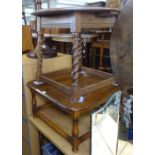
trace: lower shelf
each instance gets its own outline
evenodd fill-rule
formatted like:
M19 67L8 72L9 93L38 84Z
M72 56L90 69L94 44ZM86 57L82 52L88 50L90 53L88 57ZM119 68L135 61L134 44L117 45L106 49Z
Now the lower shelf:
M86 140L87 141L82 142L77 153L75 153L72 151L72 147L69 142L68 142L62 137L57 133L43 121L39 118L34 118L31 116L30 115L30 120L33 125L55 145L56 145L58 149L59 149L66 155L75 155L73 154L80 155L88 155L89 153L89 143L90 139ZM50 119L55 123L61 127L63 129L70 135L71 135L72 123L71 117L67 114L56 109L50 106L50 108L48 107L41 111L41 113ZM88 114L81 116L79 119L79 135L82 135L90 130L90 119L89 114Z
M50 105L43 108L45 109L40 110L38 114L42 115L50 121L50 120L54 123L60 127L65 130L65 131L68 135L72 136L72 117L70 115L63 111L55 107L50 104L48 104ZM90 117L89 113L87 113L82 115L81 115L78 120L79 134L79 136L81 136L87 132L91 131L90 130Z

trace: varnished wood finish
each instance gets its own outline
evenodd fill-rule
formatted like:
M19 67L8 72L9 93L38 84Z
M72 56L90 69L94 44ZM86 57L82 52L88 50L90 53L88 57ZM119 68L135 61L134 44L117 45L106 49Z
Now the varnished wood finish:
M56 87L55 88L63 93L64 93L69 96L70 94L71 96L71 88L63 84L61 84L61 83L51 79L51 78L48 77L44 75L42 75L41 78L42 81L48 83L52 85L52 87Z
M78 83L78 94L79 96L77 97L74 96L75 98L79 99L79 97L86 94L94 91L98 89L106 86L111 84L115 81L111 74L88 68L84 67L82 67ZM74 94L72 84L72 78L70 75L72 71L71 69L65 69L67 70L63 70L55 72L44 74L40 77L42 81L47 83L56 89L65 94L69 97L73 97L73 96ZM74 101L70 100L75 103L79 101L78 100Z
M33 91L31 91L32 97L32 112L33 116L36 116L37 108L37 103L35 95L35 92Z
M38 10L33 13L33 15L37 16L37 29L39 33L41 28L70 28L70 30L73 35L73 59L72 63L73 67L72 74L72 86L73 94L72 101L75 102L78 100L79 96L78 84L79 76L80 66L81 50L82 50L81 45L81 38L80 34L83 28L88 28L92 29L97 28L105 28L109 27L109 28L113 27L116 17L119 13L119 9L104 8L98 7L79 7L74 8L57 8L41 10ZM38 66L38 70L42 70L40 69L42 68L39 69L39 63ZM41 53L41 51L38 50L38 53ZM37 71L40 72L41 74L41 71ZM40 55L42 54L37 54ZM40 61L41 63L41 58Z
M38 111L36 114L36 116L37 116L41 119L46 123L59 134L63 137L69 142L72 143L72 137L70 136L62 129L56 124L43 115L42 113Z
M73 139L72 140L72 147L73 145L72 149L75 153L76 152L78 151L78 147L80 143L79 134L78 121L79 113L78 112L74 112L73 115L73 120L72 135Z
M109 97L116 91L119 89L111 84L96 90L83 96L85 99L86 100L82 103L76 103L76 104L71 102L69 97L63 93L62 93L58 90L50 86L52 85L43 83L42 85L35 85L32 80L32 82L29 82L28 85L30 88L32 93L38 94L45 98L50 103L63 111L67 112L72 118L73 122L72 131L72 138L68 138L71 137L62 129L54 124L52 121L45 117L44 116L42 113L41 115L39 110L35 114L40 118L43 120L51 127L68 141L71 142L73 149L74 153L75 152L77 151L80 144L81 143L89 137L89 132L88 132L83 135L79 136L78 120L80 116L84 114L93 110L105 102L107 99ZM32 95L33 98L36 96Z
M108 14L112 16L116 14L116 13L118 14L120 10L116 8L100 7L67 7L65 8L53 8L46 10L41 10L35 11L31 14L37 16L49 16L58 14L62 14L69 13L77 11L77 12L81 12L96 13L101 13L101 12L106 14L107 17L107 14L105 13L110 13Z
M48 100L52 102L52 104L53 104L63 110L71 114L71 112L77 112L75 111L85 112L90 110L94 108L94 107L98 107L100 104L104 103L105 100L114 92L118 90L118 88L112 85L112 84L105 87L99 89L84 96L85 97L85 101L82 103L76 103L76 104L71 102L69 97L52 87L48 84L44 84L37 86L33 82L29 82L28 85L31 89L31 90L35 91L35 93L40 95L47 99ZM46 91L46 93L41 93L44 91Z
M36 59L34 59L28 58L26 54L22 54L22 68L23 86L23 90L24 96L23 96L26 100L23 99L24 102L22 108L24 108L23 112L23 122L26 126L27 134L23 133L25 135L21 135L24 137L24 136L26 137L26 141L24 143L23 152L24 154L25 147L29 146L29 144L31 145L30 148L31 152L26 154L27 155L28 155L31 153L33 155L40 155L39 143L37 129L39 128L34 127L32 123L30 122L28 118L32 116L36 122L39 118L38 117L34 117L32 115L32 100L30 91L28 87L27 86L27 82L28 82L35 79L35 73L37 69L37 63ZM59 70L72 67L71 66L71 56L66 54L58 53L58 56L54 58L50 59L44 59L43 64L43 73ZM44 102L40 96L36 96L37 102L37 104ZM45 128L47 127L43 127L46 132L45 136L48 132L48 129ZM66 140L66 144L67 142L70 147L70 145ZM55 138L55 135L53 135L53 138ZM65 142L65 140L62 136L62 138ZM56 132L55 134L56 134L59 136ZM26 120L28 121L24 121L24 120ZM28 144L26 143L27 141L28 143ZM53 66L51 67L48 66Z
M80 142L82 142L86 140L90 137L90 132L88 132L86 133L80 137L79 136Z
M32 39L32 35L30 25L22 25L22 52L32 51L34 49Z
M40 10L34 11L33 15L37 16L37 29L40 33L42 28L69 28L73 38L73 53L72 68L70 71L70 75L68 69L67 71L44 74L43 77L40 73L38 77L40 83L40 78L46 82L36 85L34 81L27 83L31 91L32 92L42 96L49 102L57 107L63 111L67 112L72 118L72 151L77 152L80 143L87 139L90 134L86 133L82 136L79 136L79 129L78 122L80 115L93 110L105 102L108 97L118 89L112 85L113 79L111 75L99 72L91 69L83 68L80 65L82 49L81 46L81 33L82 29L87 28L89 29L113 27L116 17L120 11L117 9L106 8L96 7L77 7L75 8L60 8ZM36 111L37 115L53 128L56 131L67 140L69 141L68 134L61 129L43 116L39 114L41 112ZM68 88L69 86L72 94L69 95L65 92ZM38 62L38 70L41 74L41 66ZM38 56L41 55L41 51L38 49ZM38 61L41 62L41 59ZM67 88L65 91L65 87ZM60 90L62 87L62 91Z
M52 129L49 125L39 118L37 117L35 118L31 116L29 118L31 122L37 130L38 130L46 137L60 150L66 155L89 155L90 146L89 145L90 138L86 139L88 140L83 141L79 147L79 148L78 152L74 153L72 150L72 145L64 138ZM46 117L52 121L67 132L68 135L72 136L72 118L67 114L66 113L59 110L54 110L55 108L51 107L53 108L48 107L50 108L45 108L45 109L41 111L44 115ZM89 132L90 128L90 119L89 112L88 114L82 115L80 116L78 120L79 132L79 137L80 137L86 133Z
M76 32L74 33L73 34L73 43L72 54L73 52L72 61L72 70L71 74L72 80L72 94L71 98L72 102L78 102L79 96L80 98L79 89L79 78L80 62L80 58L82 50L81 38L80 36L81 34Z

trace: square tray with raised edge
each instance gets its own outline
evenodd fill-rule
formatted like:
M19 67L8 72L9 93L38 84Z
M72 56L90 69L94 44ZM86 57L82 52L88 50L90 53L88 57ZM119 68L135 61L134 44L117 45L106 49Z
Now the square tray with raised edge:
M82 71L80 72L79 81L79 92L80 96L83 96L98 89L105 87L108 85L113 83L114 81L113 75L105 72L102 72L98 70L90 69L91 68L82 67ZM71 73L71 69L64 69L66 70L62 70L54 72L47 73L42 75L41 78L42 81L49 84L56 89L68 96L71 96L73 92L72 91L72 82Z
M52 102L51 103L64 111L65 111L72 115L74 112L78 112L83 113L87 111L89 111L93 109L106 101L106 100L111 94L120 89L120 88L115 86L112 84L110 84L106 86L89 93L85 95L84 96L85 99L84 102L75 104L70 101L70 97L66 95L57 89L50 85L52 84L44 83L40 85L36 85L35 86L34 81L32 81L28 83L28 87L30 88L32 95L33 93L43 97L44 98L48 101ZM32 97L34 96L33 94Z

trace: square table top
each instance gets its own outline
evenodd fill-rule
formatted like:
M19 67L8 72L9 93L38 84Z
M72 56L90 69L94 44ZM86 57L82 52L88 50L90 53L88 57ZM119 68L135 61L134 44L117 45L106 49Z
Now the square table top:
M28 85L35 93L40 95L46 99L54 105L59 108L65 111L70 113L75 112L79 112L81 113L90 111L104 103L113 93L119 90L119 88L111 84L108 85L108 86L101 88L89 93L83 97L85 98L84 102L79 103L75 103L71 102L70 97L65 94L62 92L51 86L51 84L45 83L44 83L40 85L35 85L32 80L31 82L28 83Z
M100 7L67 7L63 8L57 8L45 9L41 9L33 12L32 15L39 16L47 16L59 14L63 14L77 12L93 13L103 13L107 14L108 13L117 15L120 11L120 10L116 8Z

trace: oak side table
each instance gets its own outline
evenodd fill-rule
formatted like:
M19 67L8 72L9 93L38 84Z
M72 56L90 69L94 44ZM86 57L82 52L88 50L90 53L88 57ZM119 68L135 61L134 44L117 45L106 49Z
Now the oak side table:
M81 62L82 55L81 38L81 33L83 29L94 29L109 28L113 27L116 18L119 13L119 9L110 8L92 7L77 7L73 8L57 8L41 10L38 10L33 13L37 18L37 22L38 40L37 45L35 51L37 52L38 60L36 79L27 84L31 90L32 98L32 105L33 115L39 117L70 143L74 152L77 152L80 144L84 141L89 138L90 133L89 131L79 136L79 132L78 121L79 117L85 113L89 113L93 110L98 107L105 102L107 98L111 96L114 92L119 89L112 84L116 81L111 74L106 73L92 69L84 67L82 67ZM72 35L72 42L73 46L72 51L72 68L50 73L42 74L42 56L41 47L44 41L44 36L41 30L43 28L70 28ZM67 134L64 129L61 128L51 120L50 120L40 111L43 109L50 104L51 104L58 108L60 111L68 113L72 119L72 135ZM36 100L36 95L40 95L47 100L47 104L41 105L43 106L38 106Z

